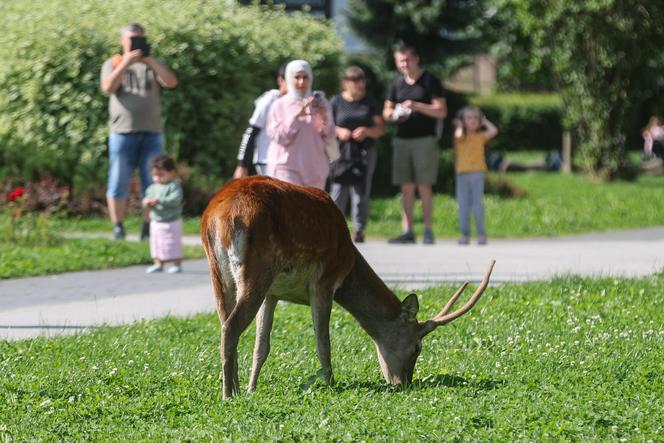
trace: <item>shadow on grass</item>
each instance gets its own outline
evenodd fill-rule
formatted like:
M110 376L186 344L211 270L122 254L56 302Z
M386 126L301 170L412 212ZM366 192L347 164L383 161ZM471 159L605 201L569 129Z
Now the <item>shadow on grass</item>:
M378 393L383 392L395 392L411 390L416 391L442 387L455 388L468 388L478 390L487 391L500 388L507 383L503 380L477 379L473 380L469 380L463 377L451 374L439 374L414 380L410 386L398 386L390 385L382 381L350 381L337 383L330 388L339 393L351 390L370 391ZM311 387L311 383L305 387L307 388Z
M506 384L506 382L502 380L480 379L469 380L461 376L450 374L437 374L439 375L428 376L413 382L413 387L417 389L427 389L440 386L455 388L470 388L487 391L496 389Z

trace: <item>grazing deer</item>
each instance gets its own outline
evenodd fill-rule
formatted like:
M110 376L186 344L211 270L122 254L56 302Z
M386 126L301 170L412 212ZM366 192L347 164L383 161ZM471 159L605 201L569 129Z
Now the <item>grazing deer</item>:
M223 379L223 398L239 393L237 354L238 338L256 317L257 331L248 391L255 390L261 367L269 354L269 343L274 313L278 299L310 306L316 338L317 354L323 369L320 373L328 384L333 382L330 351L329 322L333 299L350 312L375 343L382 372L388 384L411 383L416 360L421 350L421 339L436 328L457 318L469 311L479 299L487 285L494 262L490 262L489 267L480 286L465 305L452 313L448 312L468 284L463 284L435 318L418 323L416 317L419 307L417 296L412 293L401 302L376 274L352 243L344 217L327 194L317 189L294 185L266 177L258 176L230 181L214 196L202 217L202 241L209 262L217 309L221 324L221 355Z

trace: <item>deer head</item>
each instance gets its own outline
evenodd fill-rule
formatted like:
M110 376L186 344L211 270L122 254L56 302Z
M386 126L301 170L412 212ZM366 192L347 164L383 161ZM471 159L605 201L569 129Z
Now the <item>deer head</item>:
M417 320L419 304L416 294L409 294L401 303L397 317L391 322L385 324L373 337L375 344L382 374L388 383L395 385L411 383L416 362L422 348L422 339L437 328L450 322L460 317L472 309L484 292L488 284L495 260L491 260L482 281L470 298L461 308L450 313L449 311L460 297L467 286L468 282L462 284L445 305L438 315L431 319L421 322Z

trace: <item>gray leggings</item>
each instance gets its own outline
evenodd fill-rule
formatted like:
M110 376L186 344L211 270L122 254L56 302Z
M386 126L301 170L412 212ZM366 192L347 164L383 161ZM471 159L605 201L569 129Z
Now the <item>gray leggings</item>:
M484 214L483 196L484 192L484 178L485 174L482 172L474 172L470 173L456 173L456 198L459 208L459 221L461 233L466 236L470 236L470 213L471 209L475 218L478 235L485 235Z
M367 150L367 168L365 180L353 185L343 185L336 183L332 183L330 191L330 195L342 212L345 212L348 202L349 194L351 201L351 215L353 228L356 232L365 230L369 213L368 203L371 190L372 179L376 165L377 159L377 147L372 147Z

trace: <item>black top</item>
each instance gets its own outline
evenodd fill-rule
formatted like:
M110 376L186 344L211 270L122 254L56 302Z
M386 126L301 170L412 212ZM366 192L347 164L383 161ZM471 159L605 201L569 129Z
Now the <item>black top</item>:
M335 125L346 129L353 130L359 127L370 127L374 126L373 116L380 115L380 110L377 103L373 98L366 96L357 101L347 101L340 95L335 95L330 102L335 123ZM363 147L367 148L373 145L375 141L371 138L367 137L362 144Z
M393 81L388 92L387 100L396 104L409 100L430 104L432 103L432 99L443 97L443 90L440 80L436 77L425 70L413 85L408 85L402 76ZM436 119L417 112L413 112L408 119L403 122L399 123L396 136L400 138L415 138L436 135Z

